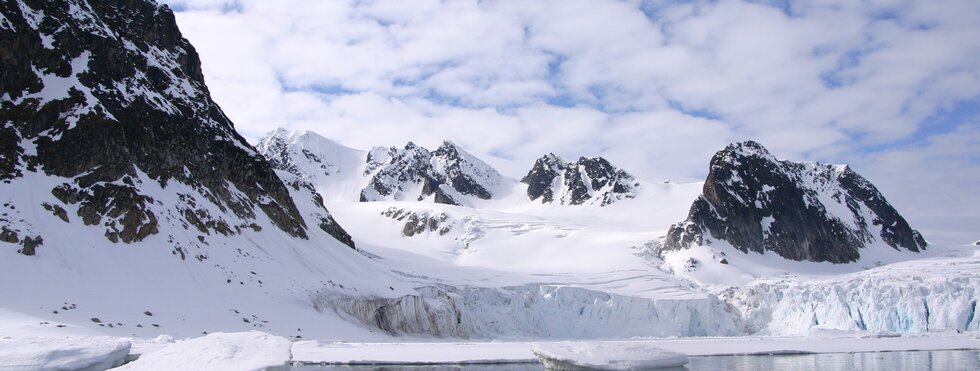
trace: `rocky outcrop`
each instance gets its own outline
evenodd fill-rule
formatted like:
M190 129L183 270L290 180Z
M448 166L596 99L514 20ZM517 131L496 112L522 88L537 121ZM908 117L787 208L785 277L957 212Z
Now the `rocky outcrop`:
M297 200L297 203L308 222L313 224L326 233L347 246L356 249L355 243L350 235L333 217L324 205L323 197L318 193L313 184L302 179L292 174L281 174L282 179L288 186L293 199Z
M411 237L428 232L438 233L439 236L444 236L452 230L455 224L455 220L450 220L449 216L443 212L433 211L428 210L424 211L415 211L403 208L391 207L384 211L382 215L397 221L405 223L402 229L402 235L406 237Z
M881 242L893 248L917 252L926 247L926 242L886 200L872 184L845 165L828 165L816 163L801 163L778 160L758 143L748 141L730 145L713 156L702 194L693 203L686 221L673 225L666 236L665 249L670 250L710 244L712 239L724 240L743 252L757 252L772 251L787 259L839 263L853 262L860 258L862 248Z
M180 34L170 8L150 1L134 0L91 1L83 0L13 0L0 3L0 180L8 184L22 178L39 176L65 180L48 191L58 200L55 206L88 226L105 229L104 237L113 242L135 243L159 232L162 220L174 218L186 228L201 227L204 233L235 234L263 214L276 227L294 237L307 238L308 228L284 184L269 165L234 129L233 125L209 96L196 50ZM146 191L150 188L183 189L180 200L198 199L215 206L217 212L194 201L172 203ZM28 219L5 223L9 230L29 230L32 221Z
M365 174L371 177L368 186L362 190L360 198L361 202L385 200L415 200L419 201L432 197L434 202L461 206L466 197L485 199L491 199L502 182L502 176L494 169L447 140L437 150L432 152L411 142L401 149L378 147L369 152Z
M634 198L640 185L633 176L618 168L602 157L581 157L575 161L567 163L555 154L548 154L537 160L533 167L521 181L528 185L527 193L529 200L545 203L557 202L568 205L596 204L602 207L623 199Z

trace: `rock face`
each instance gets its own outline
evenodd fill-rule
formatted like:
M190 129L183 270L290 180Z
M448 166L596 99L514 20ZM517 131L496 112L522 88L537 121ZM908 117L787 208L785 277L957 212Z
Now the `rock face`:
M59 203L45 208L64 220L81 220L84 224L105 229L105 237L113 242L135 243L159 232L164 220L205 233L235 234L266 217L277 228L296 238L307 238L307 225L282 181L264 159L234 130L233 125L209 96L196 50L181 36L169 7L148 1L130 0L89 1L85 0L9 0L0 4L0 181L9 184L31 178L57 179L61 183L42 191L53 194ZM19 215L9 203L0 224L9 236L4 241L20 241L22 253L33 253L42 240L29 219ZM165 196L144 191L153 187L166 189Z
M575 161L566 163L556 154L548 154L536 160L533 167L521 181L528 185L527 194L530 200L545 203L557 202L568 205L596 204L602 206L608 205L623 199L634 198L640 185L633 176L614 166L602 157L581 157Z
M491 199L502 183L502 176L493 168L447 140L436 150L432 152L411 142L401 149L377 147L370 151L366 159L367 165L364 174L371 177L369 183L361 192L360 198L361 202L385 200L423 200L431 196L436 203L461 205L467 195L481 199Z
M800 163L778 160L758 143L748 141L730 145L713 156L702 194L693 203L687 220L671 227L665 242L665 249L678 249L710 243L711 239L725 240L743 252L757 252L772 251L787 259L839 263L853 262L860 258L862 248L881 241L893 248L918 252L926 247L926 242L885 199L872 184L845 165L828 165L816 163Z

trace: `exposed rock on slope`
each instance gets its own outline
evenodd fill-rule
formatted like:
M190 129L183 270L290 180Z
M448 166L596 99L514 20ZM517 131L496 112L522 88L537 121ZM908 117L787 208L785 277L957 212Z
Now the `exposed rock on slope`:
M384 211L382 215L400 222L405 222L402 232L403 237L411 237L428 232L438 233L439 236L444 236L454 228L455 220L450 220L448 215L443 212L435 211L431 210L427 211L415 211L403 208L391 207Z
M743 252L757 252L772 251L787 259L840 263L853 262L860 258L862 248L881 242L893 248L917 252L926 247L926 242L886 200L872 184L845 165L828 165L816 163L800 163L778 160L758 143L749 141L730 145L713 156L702 194L692 205L687 220L671 227L665 242L665 249L681 249L696 245L710 244L712 238L727 241Z
M239 234L243 228L254 229L255 221L268 219L276 227L295 237L307 238L307 225L284 184L265 160L235 132L232 124L210 97L203 80L199 58L193 47L181 36L170 8L147 1L99 1L73 0L51 1L12 0L0 3L0 180L7 184L38 176L61 183L38 192L52 193L58 201L43 207L63 219L105 229L104 237L113 242L137 242L160 232L164 221L206 234ZM44 238L24 209L42 206L10 203L5 204L0 222L6 242L18 242L24 254L33 254ZM168 190L154 195L145 190L156 187Z
M614 166L602 157L581 157L576 161L567 163L555 154L547 154L536 161L533 167L521 182L528 184L527 195L533 201L539 200L543 203L557 202L568 205L596 204L604 206L623 199L634 198L640 185L633 176Z

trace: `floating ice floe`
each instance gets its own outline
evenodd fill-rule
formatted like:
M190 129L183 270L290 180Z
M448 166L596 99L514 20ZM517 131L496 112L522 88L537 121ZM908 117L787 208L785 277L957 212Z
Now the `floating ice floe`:
M118 370L130 371L143 370L158 370L261 371L288 370L291 359L290 349L292 344L288 339L256 331L237 333L215 333L202 337L177 342L143 355L137 360L124 366Z
M681 367L689 361L687 355L644 344L586 343L562 343L532 344L531 350L549 370L645 370L663 368Z
M131 345L129 341L116 338L100 337L30 337L28 338L0 338L0 369L5 371L38 370L61 371L59 370L98 371L106 370L123 364L130 350Z

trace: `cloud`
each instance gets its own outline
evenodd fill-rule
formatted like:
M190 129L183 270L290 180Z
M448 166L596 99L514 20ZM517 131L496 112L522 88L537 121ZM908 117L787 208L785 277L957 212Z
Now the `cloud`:
M980 3L973 0L904 1L898 0L737 1L655 1L551 0L528 2L463 0L427 1L365 0L360 1L164 0L175 8L181 30L199 50L211 92L245 136L253 140L275 127L312 130L351 146L402 145L409 139L430 147L445 139L453 140L512 176L520 177L539 155L552 151L564 156L601 155L645 178L691 180L704 177L710 155L730 141L756 138L781 157L859 164L875 175L877 169L946 172L951 158L940 156L945 145L959 147L966 167L979 163L976 147L947 136L973 133L979 124L969 115L939 122L942 112L980 106ZM957 205L947 197L919 193L933 175L908 180L883 173L872 178L891 194L931 201L937 211ZM947 194L972 193L966 184L953 184ZM917 205L911 214L926 215Z

